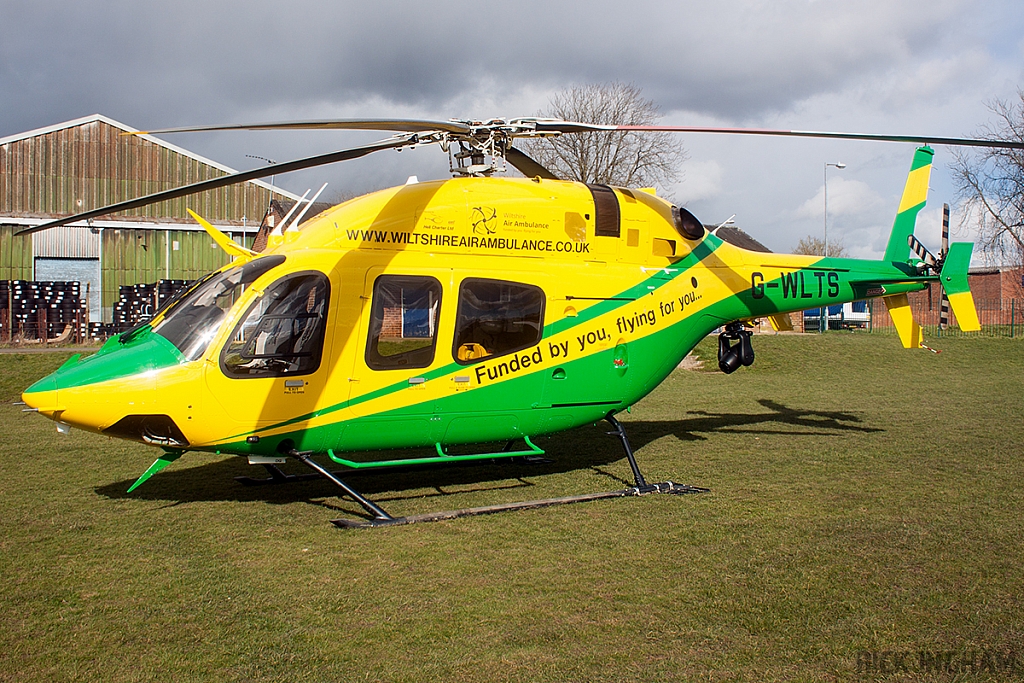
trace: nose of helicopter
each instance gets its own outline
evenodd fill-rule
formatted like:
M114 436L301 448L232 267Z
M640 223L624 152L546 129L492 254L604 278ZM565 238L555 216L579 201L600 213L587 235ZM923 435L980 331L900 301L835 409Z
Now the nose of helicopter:
M54 418L53 414L58 405L58 386L57 379L60 369L32 384L21 395L22 400L27 406L48 417ZM77 362L81 354L75 354L67 363Z
M54 372L31 385L21 395L25 404L48 418L92 431L101 431L127 415L152 412L155 401L155 371L184 362L183 356L171 343L147 328L124 343L117 337L112 338L96 353L86 358L76 354Z

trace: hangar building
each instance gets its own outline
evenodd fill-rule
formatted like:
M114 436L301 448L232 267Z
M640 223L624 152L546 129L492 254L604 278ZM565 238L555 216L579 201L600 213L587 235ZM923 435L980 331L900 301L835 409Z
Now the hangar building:
M258 180L231 186L93 220L29 235L16 235L19 230L57 218L233 172L235 170L149 135L122 135L137 130L102 115L97 114L0 139L0 280L80 281L82 298L87 298L90 322L109 322L121 286L165 280L192 280L226 263L227 257L185 211L189 207L240 242L251 246L271 203L299 200L298 196Z

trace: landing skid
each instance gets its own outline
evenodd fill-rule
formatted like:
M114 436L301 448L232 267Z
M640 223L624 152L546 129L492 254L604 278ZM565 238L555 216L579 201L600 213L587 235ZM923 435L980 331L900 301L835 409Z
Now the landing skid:
M641 472L623 426L612 413L604 417L615 430L609 433L620 440L635 479L635 486L620 490L546 499L430 513L395 518L353 489L336 475L312 460L308 452L290 451L290 455L314 470L316 474L298 475L286 475L274 465L265 465L271 475L270 480L251 480L257 483L282 483L309 478L324 477L343 490L346 495L361 506L371 515L372 519L335 519L330 521L340 528L371 528L437 521L516 510L532 509L606 499L664 493L677 495L706 492L710 489L670 482L648 483ZM236 478L240 481L251 478Z
M662 493L678 495L707 492L709 489L669 482L646 484L643 490L637 487L613 491L495 505L448 511L436 512L386 519L359 520L355 519L334 519L329 521L342 528L371 528L447 520L463 517L483 515L516 510L523 510L615 498L646 495L654 493Z

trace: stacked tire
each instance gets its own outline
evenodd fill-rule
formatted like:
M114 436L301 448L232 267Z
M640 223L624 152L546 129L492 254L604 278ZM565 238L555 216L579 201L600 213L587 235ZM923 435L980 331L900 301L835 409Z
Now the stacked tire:
M72 332L78 331L79 339L87 335L86 305L80 294L80 284L76 281L36 281L14 280L0 282L0 319L3 323L3 338L7 338L9 334L20 335L27 339L52 339L60 336L68 325L73 325Z
M181 289L188 284L188 280L161 280L155 283L126 285L119 287L119 299L113 306L113 321L111 327L111 334L121 333L148 319L152 318L156 311L160 308Z

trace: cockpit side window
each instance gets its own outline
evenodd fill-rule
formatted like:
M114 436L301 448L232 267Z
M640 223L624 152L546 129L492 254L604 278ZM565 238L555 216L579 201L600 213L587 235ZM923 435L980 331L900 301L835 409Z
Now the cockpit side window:
M238 378L269 377L310 374L319 368L323 351L329 295L329 281L323 273L309 271L286 276L270 285L249 308L236 327L221 353L221 368L227 376Z
M193 287L175 306L168 308L166 315L154 327L154 331L168 340L189 360L196 360L201 357L216 334L228 311L240 297L245 288L266 272L284 262L285 256L274 255L257 259L214 274Z

